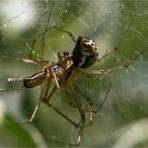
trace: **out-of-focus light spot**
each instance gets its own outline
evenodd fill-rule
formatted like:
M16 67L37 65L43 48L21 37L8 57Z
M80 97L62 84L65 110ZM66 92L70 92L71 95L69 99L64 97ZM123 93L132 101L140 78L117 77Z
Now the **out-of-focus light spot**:
M69 11L66 10L63 12L67 13Z
M146 118L144 119L142 119L138 121L131 123L128 125L127 125L121 129L118 133L116 133L118 137L116 142L114 146L113 144L113 148L123 148L127 147L125 148L135 147L139 144L141 144L143 142L147 141L148 137L148 119Z
M1 99L0 102L0 123L1 125L4 117L5 109L5 105L3 101Z
M22 31L26 30L35 24L36 20L36 16L35 7L32 1L28 0L9 0L2 2L0 7L2 16L2 20L3 25L1 24L4 27L2 28L7 28L12 29L16 31Z

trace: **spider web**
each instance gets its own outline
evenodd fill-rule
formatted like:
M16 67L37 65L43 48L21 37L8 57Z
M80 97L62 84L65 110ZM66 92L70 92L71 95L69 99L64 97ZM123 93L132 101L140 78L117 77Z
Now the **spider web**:
M54 25L71 32L76 38L82 35L93 39L99 47L99 57L115 47L120 49L108 57L92 66L90 70L102 69L119 65L128 62L143 49L148 46L148 13L147 9L148 5L147 1L118 1L110 0L106 1L100 0L85 1L81 0L77 1L64 0L60 1L19 1L13 0L14 6L18 3L18 7L8 7L13 3L2 1L1 3L0 41L0 78L17 77L25 77L38 71L40 67L19 62L15 59L22 58L28 58L29 52L27 42L30 46L32 40L45 30L45 28ZM129 146L147 146L148 133L146 129L148 112L147 111L148 104L147 97L148 72L147 68L148 64L147 60L148 56L148 50L143 55L142 54L128 70L122 70L103 76L98 80L81 75L78 80L80 86L98 107L107 91L110 81L112 85L107 100L99 113L95 116L93 126L85 130L82 139L82 146L124 146L125 142ZM25 90L21 93L5 93L1 94L1 100L6 100L5 111L8 115L1 128L2 134L0 134L1 139L0 146L62 146L55 141L60 141L67 144L71 139L73 140L74 131L70 130L73 128L65 120L44 105L42 105L33 124L24 127L18 122L30 117L39 94L40 88L35 88L31 90ZM45 42L46 44L43 59L57 61L57 52L67 50L72 52L74 45L75 45L68 35L54 30L52 30L46 33ZM76 110L68 106L65 97L59 90L52 100L55 100L55 105L77 121L79 117ZM10 87L15 88L17 84L9 84L0 81L1 88ZM40 54L39 49L41 42L37 40L35 48L35 55ZM10 15L11 9L16 10L16 12ZM53 9L48 21L48 17L52 8ZM127 139L134 139L127 143ZM142 140L137 140L136 135ZM28 130L31 125L33 128ZM133 131L137 134L132 134ZM21 138L18 140L18 135ZM19 127L17 131L16 127Z

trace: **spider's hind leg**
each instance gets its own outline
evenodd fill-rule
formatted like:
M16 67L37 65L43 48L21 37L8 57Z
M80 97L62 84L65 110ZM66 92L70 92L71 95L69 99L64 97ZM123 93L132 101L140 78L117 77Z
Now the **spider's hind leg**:
M85 127L86 121L86 111L83 109L81 101L78 95L78 89L75 88L77 87L73 87L72 89L71 87L71 92L73 95L73 97L77 106L78 110L80 114L80 119L81 117L79 124L78 129L79 127L78 134L76 140L76 145L80 145L82 135Z

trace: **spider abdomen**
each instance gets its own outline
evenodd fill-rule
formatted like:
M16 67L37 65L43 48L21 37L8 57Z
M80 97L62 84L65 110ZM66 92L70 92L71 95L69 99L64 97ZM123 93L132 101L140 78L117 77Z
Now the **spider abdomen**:
M83 37L79 36L77 40L76 46L75 47L73 51L73 63L74 63L73 65L79 68L88 68L95 63L98 57L98 48L96 44L91 40L85 37Z

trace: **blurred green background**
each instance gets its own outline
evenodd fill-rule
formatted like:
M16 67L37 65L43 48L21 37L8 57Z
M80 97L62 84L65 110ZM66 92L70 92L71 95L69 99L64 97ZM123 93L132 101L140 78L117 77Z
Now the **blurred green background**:
M80 35L92 38L98 46L99 50L99 58L107 52L115 47L119 47L119 50L103 60L97 63L89 69L90 71L112 67L128 62L138 54L138 52L148 46L148 0L93 0L89 1L79 0L70 1L70 0L55 1L41 0L43 1L19 0L1 0L0 5L0 88L7 88L9 89L16 88L22 85L22 82L12 83L8 83L6 78L13 77L27 77L40 70L40 66L19 62L17 58L28 58L30 51L27 43L31 46L31 41L44 31L44 28L54 25L71 32L76 37ZM134 64L130 66L128 70L117 71L103 76L98 79L92 78L81 74L78 79L79 86L84 89L95 104L96 109L100 105L107 91L110 81L112 85L107 100L100 112L95 115L93 125L89 128L85 128L80 147L148 147L148 96L147 92L148 88L148 50L142 56L141 54ZM72 125L44 104L43 103L32 124L26 124L36 104L40 91L40 86L32 89L24 89L20 92L15 91L4 92L0 92L0 147L37 147L68 146L67 143L74 142L76 132ZM67 50L71 52L75 45L68 35L55 30L52 30L46 33L45 44L45 49L43 58L52 61L57 61L57 52ZM77 109L73 109L67 102L66 97L58 90L51 101L61 110L76 121L80 119ZM38 39L35 48L35 55L40 55L39 51L41 43ZM47 21L49 13L53 9L49 20ZM61 141L61 143L56 142Z

